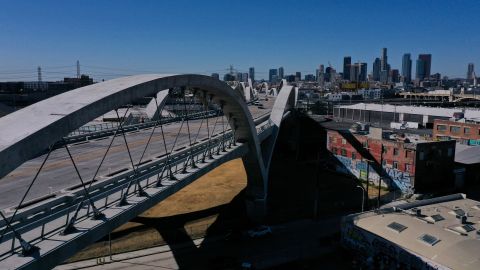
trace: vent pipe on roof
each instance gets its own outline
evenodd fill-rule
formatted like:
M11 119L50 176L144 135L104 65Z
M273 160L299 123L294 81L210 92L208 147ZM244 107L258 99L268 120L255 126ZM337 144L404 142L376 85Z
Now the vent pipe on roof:
M461 222L461 224L467 224L467 216L466 215L462 215L460 218Z
M414 211L415 216L419 217L423 216L422 215L421 209L417 208L412 209L413 213Z

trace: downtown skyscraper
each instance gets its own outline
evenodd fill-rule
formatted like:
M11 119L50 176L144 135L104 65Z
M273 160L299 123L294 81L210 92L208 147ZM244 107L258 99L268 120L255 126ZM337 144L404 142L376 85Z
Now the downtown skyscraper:
M379 57L375 58L373 65L372 75L372 79L375 81L380 81L381 63L381 61Z
M250 67L249 70L249 77L252 81L253 83L255 80L255 71L254 67Z
M473 80L475 75L474 70L474 65L473 63L469 63L468 65L467 74L467 80Z
M409 53L407 53L403 55L402 60L402 74L401 74L403 78L405 83L407 83L411 82L412 70L412 65L411 54Z
M416 64L416 79L421 81L429 78L431 74L431 62L432 58L431 54L419 54Z
M346 56L345 58L344 56L343 67L343 79L346 80L350 80L351 78L350 74L351 64L351 58L350 56Z
M380 80L383 83L388 83L389 79L390 66L388 65L387 48L383 48L382 51L381 61Z
M317 82L321 85L319 86L323 86L325 81L325 72L324 65L322 64L318 66L320 67L319 68L317 74Z
M280 79L280 80L284 78L284 69L285 68L282 67L278 68L278 79Z
M362 63L358 62L360 63L351 64L350 67L350 76L349 80L353 82L363 82L367 81L367 63Z
M269 82L276 82L278 78L278 74L277 76L278 72L277 74L278 70L276 69L270 69L269 72Z

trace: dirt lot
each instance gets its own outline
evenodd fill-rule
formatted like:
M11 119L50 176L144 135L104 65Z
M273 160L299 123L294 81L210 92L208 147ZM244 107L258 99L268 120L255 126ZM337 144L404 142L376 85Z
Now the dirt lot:
M120 227L114 231L114 236L112 239L112 247L113 253L117 253L149 247L156 245L160 245L165 243L159 231L159 227L169 226L168 223L172 223L171 227L176 227L178 223L173 224L169 217L174 216L179 217L187 215L194 212L206 212L197 219L191 219L183 224L186 232L193 237L199 237L203 235L211 224L216 220L218 215L214 208L229 204L245 187L247 179L246 173L241 159L236 159L222 165L150 209L134 220L139 222L130 222ZM69 260L72 261L101 256L108 254L108 241L101 241L85 249ZM204 210L214 209L211 213Z

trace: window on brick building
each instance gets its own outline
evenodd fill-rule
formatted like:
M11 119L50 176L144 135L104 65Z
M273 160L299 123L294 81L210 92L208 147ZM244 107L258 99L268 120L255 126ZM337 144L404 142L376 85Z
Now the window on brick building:
M406 172L410 172L411 170L411 164L405 164L405 170Z
M399 155L399 149L398 148L394 148L393 151L393 155L395 156Z
M386 166L387 164L386 160L383 160L382 162L382 166Z
M346 149L341 149L341 155L345 157L347 156L347 152Z
M363 142L363 146L364 148L368 148L368 140L367 140Z
M337 153L337 148L333 147L332 149L332 153L336 155Z
M382 146L382 153L385 154L388 152L388 148L386 146Z
M341 143L343 144L341 145L345 145L346 143L346 139L342 139Z
M470 128L469 127L465 127L464 130L464 134L470 134Z
M352 159L356 159L356 154L357 153L353 152L351 154Z
M460 127L458 126L450 126L450 132L457 133L461 132L460 131Z
M398 162L397 161L393 161L392 167L395 169L398 169Z
M440 131L445 131L447 129L446 126L447 125L437 125L437 130Z

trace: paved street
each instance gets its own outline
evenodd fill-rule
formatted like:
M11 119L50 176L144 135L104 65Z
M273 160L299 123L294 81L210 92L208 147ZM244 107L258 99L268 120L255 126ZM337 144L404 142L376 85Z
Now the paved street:
M60 190L79 184L80 182L67 152L63 147L52 152L43 169L28 195L26 201L41 197ZM0 209L17 205L44 159L45 154L23 164L0 181ZM111 140L112 136L70 145L69 148L82 177L85 182L91 180ZM147 161L151 158L165 154L165 148L159 127L157 127L148 147L144 149L153 128L127 133L126 138L135 166L139 162L144 150L145 154L141 161ZM131 167L131 162L125 144L123 136L117 134L102 166L99 171L98 176L106 175L121 169ZM207 137L207 120L189 120L190 139L188 135L188 129L185 122L180 132L174 150L189 145L189 142L201 141ZM165 124L163 128L168 152L171 151L176 136L179 131L180 123ZM248 106L254 119L268 113L274 102L274 97L266 101L261 101L266 109L261 109L254 105ZM208 118L210 133L214 132L216 134L222 132L222 117L219 117L214 131L214 125L216 118ZM225 118L224 127L228 129L228 123Z
M271 267L300 259L311 258L335 252L337 247L331 243L335 238L339 228L340 219L336 217L319 221L304 220L273 226L271 236L257 239L251 239L246 236L234 241L226 241L220 236L208 236L204 238L195 240L188 240L184 243L175 244L171 246L162 246L114 255L112 262L109 257L101 258L106 263L98 266L97 259L88 260L59 266L54 269L61 270L84 269L100 269L104 270L115 269L132 269L136 270L159 269L223 269L227 266L238 266L243 262L248 262L258 269Z

